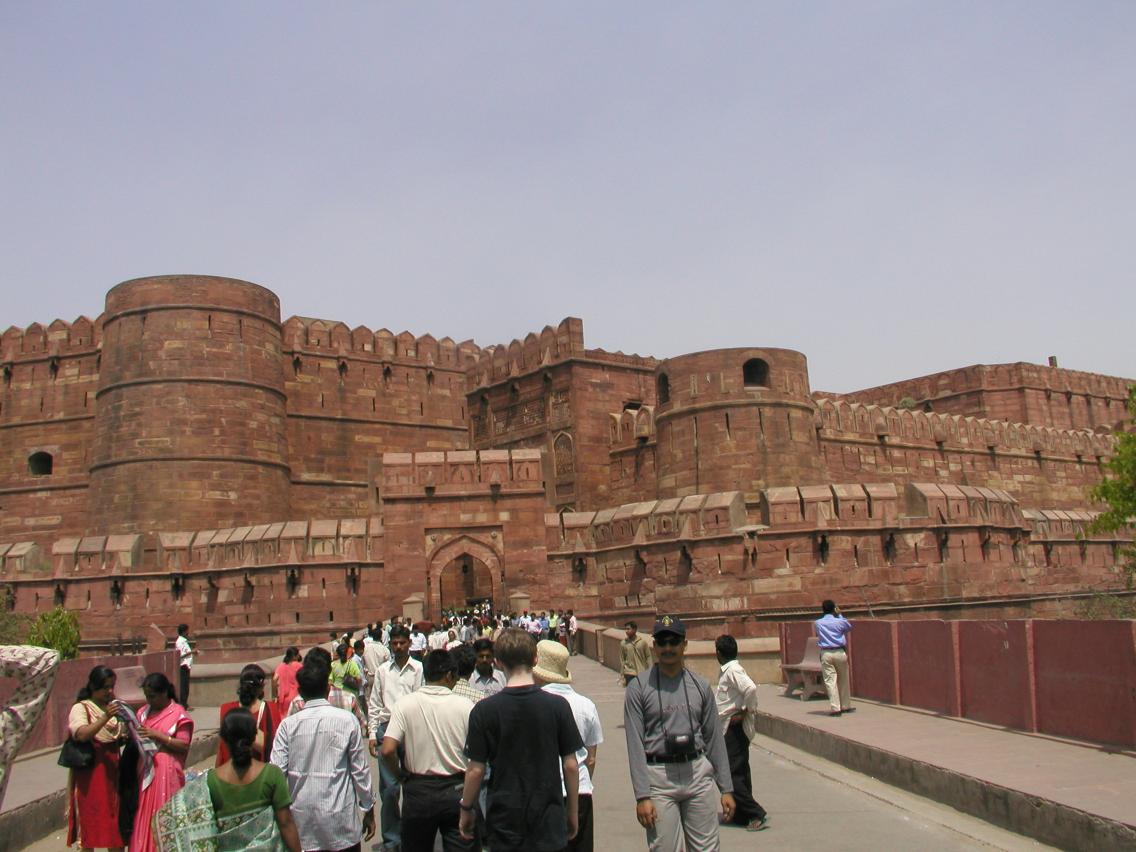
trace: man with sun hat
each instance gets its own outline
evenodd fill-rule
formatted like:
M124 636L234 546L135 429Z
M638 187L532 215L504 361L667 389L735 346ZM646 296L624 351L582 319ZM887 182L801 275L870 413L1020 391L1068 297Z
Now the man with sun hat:
M570 852L593 852L592 798L598 746L603 740L602 728L597 708L593 701L575 691L571 685L572 676L568 669L570 651L557 641L543 640L537 644L537 662L533 669L534 680L545 692L562 697L569 704L584 746L576 752L579 778L578 797L578 828L576 836L570 840L566 849Z
M728 756L720 729L714 694L708 682L685 668L686 627L678 617L664 615L656 621L652 632L658 663L629 682L625 698L624 716L630 773L636 801L636 818L646 831L650 852L674 852L679 849L716 850L719 846L719 812L729 821L735 808Z

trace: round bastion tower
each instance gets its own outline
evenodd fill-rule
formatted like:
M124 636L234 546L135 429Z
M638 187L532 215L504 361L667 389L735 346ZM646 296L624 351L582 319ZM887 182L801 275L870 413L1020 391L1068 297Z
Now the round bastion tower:
M213 529L283 520L289 517L289 477L279 298L256 284L228 278L205 276L164 276L131 280L114 287L106 297L95 431L91 455L89 531L93 534Z
M775 486L819 483L823 476L814 423L815 406L811 400L806 357L797 351L771 348L737 348L705 351L664 360L655 368L658 494L662 498L720 491L742 491L748 500L756 499L759 490Z

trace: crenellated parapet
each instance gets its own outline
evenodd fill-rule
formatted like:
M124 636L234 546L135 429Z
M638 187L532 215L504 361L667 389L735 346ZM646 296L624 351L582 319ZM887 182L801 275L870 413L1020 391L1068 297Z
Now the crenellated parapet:
M1051 427L853 402L842 399L816 399L816 422L821 438L854 435L877 441L920 443L929 447L940 445L983 452L1000 451L1054 455L1093 461L1111 454L1114 441L1112 435L1085 429L1059 429Z
M9 327L0 338L0 361L5 363L29 359L66 355L96 349L101 342L102 330L101 317L93 321L85 316L81 316L71 322L56 319L45 327L39 323L33 323L25 328Z
M471 450L465 451L399 453L383 453L381 487L383 499L443 495L465 496L476 493L517 492L530 493L535 490L543 490L543 453L539 450Z
M1112 427L1127 418L1125 406L1131 379L1022 362L1008 364L976 365L839 395L844 401L895 406L906 400L912 406L953 414L1063 428Z
M467 376L467 389L471 390L488 386L531 372L536 369L576 358L585 356L583 322L579 318L569 317L560 322L556 327L546 326L539 334L530 333L522 340L514 340L508 344L486 347L475 363L470 366Z
M438 339L429 334L416 336L406 331L396 334L384 328L373 331L363 324L351 330L342 322L294 316L283 322L284 351L291 353L309 353L331 356L355 356L372 359L463 369L482 355L482 349L470 340L458 343L448 336Z

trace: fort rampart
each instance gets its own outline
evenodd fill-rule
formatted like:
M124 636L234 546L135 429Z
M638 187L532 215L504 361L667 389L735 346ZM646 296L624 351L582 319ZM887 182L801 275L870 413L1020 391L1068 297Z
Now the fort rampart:
M832 595L882 613L959 613L982 607L1035 615L1096 590L1123 587L1119 549L1128 538L1084 535L1093 510L1086 491L1101 479L1130 380L1027 364L983 365L847 394L814 394L803 353L762 347L715 350L662 359L586 348L582 321L572 317L505 345L488 347L300 316L282 321L276 295L252 283L209 276L167 276L129 281L111 290L100 317L9 329L0 338L0 581L21 613L60 604L83 611L86 636L113 636L188 621L217 648L253 647L284 630L321 639L329 624L357 624L402 612L436 614L444 606L489 598L498 606L567 607L601 620L665 610L691 617L697 633L726 626L752 636Z

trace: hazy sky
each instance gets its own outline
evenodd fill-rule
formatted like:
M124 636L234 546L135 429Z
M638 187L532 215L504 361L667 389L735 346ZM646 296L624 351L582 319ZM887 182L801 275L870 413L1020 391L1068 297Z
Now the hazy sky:
M1060 358L1062 366L1136 377L1136 260L1136 2L1122 2L554 3L17 2L0 3L0 269L4 327L100 313L106 289L127 278L166 273L209 273L245 278L276 291L284 312L489 344L507 341L573 314L584 319L587 345L664 357L713 347L779 345L807 353L814 389L844 391L974 363Z

